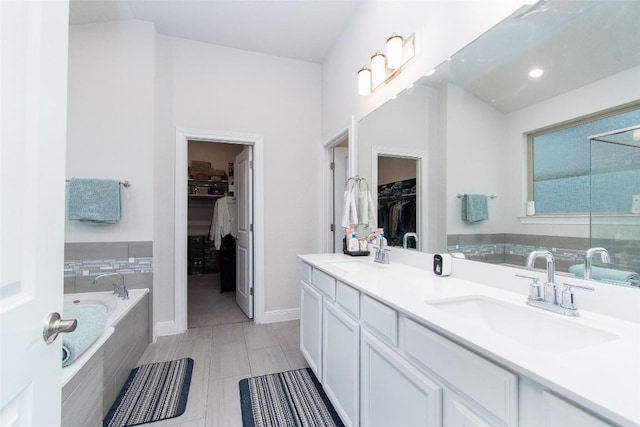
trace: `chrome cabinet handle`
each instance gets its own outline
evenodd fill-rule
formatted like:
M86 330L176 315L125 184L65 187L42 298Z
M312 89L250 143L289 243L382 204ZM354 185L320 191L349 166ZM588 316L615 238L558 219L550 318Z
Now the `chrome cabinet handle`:
M43 332L43 340L48 344L52 344L57 337L59 333L65 333L72 332L76 329L77 325L77 320L75 319L65 320L61 319L60 313L54 312L50 313L44 325Z

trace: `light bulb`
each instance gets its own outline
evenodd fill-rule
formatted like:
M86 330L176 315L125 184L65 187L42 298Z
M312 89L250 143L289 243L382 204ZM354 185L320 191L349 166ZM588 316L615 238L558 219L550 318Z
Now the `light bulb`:
M393 70L397 69L401 67L403 63L403 37L394 33L387 41L387 64L388 68Z
M386 59L384 54L378 52L373 56L371 58L371 81L374 88L376 87L384 81L386 76Z
M358 91L359 95L366 95L370 94L371 90L371 71L368 67L364 66L363 68L358 71Z
M544 70L538 67L531 69L528 74L529 76L530 77L535 79L539 78L544 74Z

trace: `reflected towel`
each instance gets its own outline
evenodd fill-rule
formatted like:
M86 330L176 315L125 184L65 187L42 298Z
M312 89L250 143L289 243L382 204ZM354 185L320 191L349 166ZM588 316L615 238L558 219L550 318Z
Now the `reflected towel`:
M593 266L592 269L592 279L627 283L633 286L640 286L640 275L636 272ZM584 264L577 264L569 267L568 272L580 278L584 277Z
M78 220L87 222L112 224L118 222L121 218L120 183L116 180L86 179L81 179L71 178L69 186L68 220Z
M358 219L356 202L355 195L353 190L346 190L343 196L343 214L341 224L342 228L349 228L350 226L358 224Z
M482 221L488 219L488 209L487 196L478 194L465 194L462 201L462 210L461 214L462 220L472 223Z
M103 333L108 316L107 309L104 305L98 304L64 304L64 319L77 319L77 327L75 331L63 334L62 357L62 366L64 367L69 365L78 357Z

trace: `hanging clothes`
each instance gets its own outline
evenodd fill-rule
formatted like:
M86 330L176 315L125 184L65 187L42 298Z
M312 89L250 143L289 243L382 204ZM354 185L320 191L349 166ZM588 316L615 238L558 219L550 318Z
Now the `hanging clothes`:
M237 237L237 206L235 197L226 196L217 200L214 209L210 231L210 240L212 240L216 249L220 250L223 238L228 235L235 237Z

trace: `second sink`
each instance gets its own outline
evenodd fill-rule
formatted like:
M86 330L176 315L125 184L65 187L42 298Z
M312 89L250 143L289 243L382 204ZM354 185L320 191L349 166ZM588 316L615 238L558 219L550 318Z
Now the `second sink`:
M458 318L469 320L470 324L485 328L519 343L542 351L555 353L570 351L614 340L619 337L614 334L561 318L555 315L539 312L531 308L521 307L495 299L479 295L472 295L463 297L425 301L428 305L448 313Z

